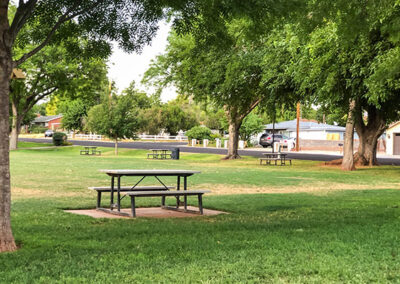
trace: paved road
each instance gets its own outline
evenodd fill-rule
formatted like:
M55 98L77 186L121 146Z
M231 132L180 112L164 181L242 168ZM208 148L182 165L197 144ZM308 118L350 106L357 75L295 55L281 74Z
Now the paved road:
M140 149L151 149L155 148L164 149L169 149L173 147L179 147L181 152L217 154L222 155L227 153L226 149L205 148L193 147L187 147L187 142L119 142L119 148ZM318 154L312 153L300 153L288 152L288 159L295 159L319 161L329 161L341 158L341 155L335 155L319 153ZM114 142L95 141L67 140L75 145L86 146L111 147L114 147ZM400 159L386 158L378 158L378 163L386 165L400 165ZM262 157L262 151L256 150L239 150L239 154L243 156L247 156ZM47 138L20 138L20 141L43 143L51 143L51 139Z

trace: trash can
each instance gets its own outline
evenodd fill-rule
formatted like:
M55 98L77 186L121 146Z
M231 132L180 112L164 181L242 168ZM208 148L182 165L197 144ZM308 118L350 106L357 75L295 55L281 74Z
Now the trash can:
M171 151L171 158L175 160L179 160L180 150L179 148L172 148Z

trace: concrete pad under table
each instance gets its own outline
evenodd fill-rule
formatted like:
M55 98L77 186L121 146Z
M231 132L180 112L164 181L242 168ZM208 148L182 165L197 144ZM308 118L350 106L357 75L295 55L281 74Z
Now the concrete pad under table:
M227 214L226 212L208 209L203 209L203 216L195 213L175 211L176 210L166 210L159 207L150 207L148 208L136 208L136 217L159 218L182 218L191 217L212 216L222 214ZM85 209L83 210L65 210L65 212L81 215L89 216L95 218L132 218L132 217L113 214L98 210L94 209ZM130 207L125 209L121 209L121 212L125 213L130 214ZM198 207L188 206L188 209L191 210L198 211Z

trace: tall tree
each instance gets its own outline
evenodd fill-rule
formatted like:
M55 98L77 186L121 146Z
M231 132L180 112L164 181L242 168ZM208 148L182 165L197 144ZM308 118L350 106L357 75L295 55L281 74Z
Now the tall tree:
M331 48L319 58L326 58L325 54L337 53L331 58L337 63L333 65L341 64L340 60L346 57L345 67L341 71L343 88L353 86L352 96L354 100L350 100L346 104L348 108L348 123L353 124L360 139L360 145L353 159L346 157L348 155L353 155L353 149L344 155L343 163L350 161L364 165L376 165L376 148L377 140L391 121L398 118L398 89L396 85L399 79L398 65L395 58L398 51L400 31L398 19L400 11L398 1L394 0L370 1L346 0L331 1L327 0L309 1L309 19L307 24L302 26L314 29L313 33L326 29L327 24L333 28L327 33L331 36L322 35L323 38L328 39L332 44ZM332 76L328 77L330 84L336 81L337 77ZM342 165L346 168L353 169L353 165ZM321 46L315 45L322 52ZM355 107L352 111L350 105ZM367 118L363 117L367 112Z
M205 101L211 100L216 105L224 108L229 124L229 143L227 159L234 159L239 158L238 152L239 130L243 120L259 103L265 94L261 92L259 87L261 75L259 64L263 54L241 35L239 30L245 26L239 21L231 24L231 30L225 35L225 39L231 43L223 48L204 48L198 45L192 36L188 35L180 37L172 33L169 38L169 44L166 54L158 57L146 74L145 80L161 87L172 82L178 87L181 93L194 96L195 99Z
M85 35L87 39L91 42L94 49L102 49L109 50L110 46L107 41L113 40L119 43L122 48L129 51L137 51L146 43L150 41L157 29L157 20L163 16L163 3L149 0L100 0L82 1L60 0L19 0L17 9L13 18L9 20L11 9L9 0L0 0L0 252L7 251L14 251L16 247L11 229L10 216L10 196L9 145L9 102L10 76L12 69L23 63L43 49L47 45L58 43L75 34ZM13 54L13 48L18 45L21 49L32 41L36 43L34 47L16 59ZM23 29L27 24L32 26L34 32L28 35L24 34ZM169 2L184 5L181 1L174 1Z
M355 37L350 44L348 38L340 34L336 22L328 22L314 30L305 50L303 62L308 62L308 68L302 68L308 71L301 80L310 83L308 87L313 89L317 101L324 103L329 102L336 107L348 112L345 143L350 145L354 142L349 141L355 128L359 138L359 146L354 158L347 157L353 155L353 148L345 147L344 157L342 165L342 169L355 169L353 164L368 165L377 165L376 152L377 142L389 123L400 118L400 110L398 106L400 101L398 84L400 72L392 67L388 70L387 59L393 64L393 57L398 47L398 43L391 38L391 34L387 30L387 26L393 26L394 19L390 18L382 21L376 22L374 26ZM386 70L383 76L382 70Z

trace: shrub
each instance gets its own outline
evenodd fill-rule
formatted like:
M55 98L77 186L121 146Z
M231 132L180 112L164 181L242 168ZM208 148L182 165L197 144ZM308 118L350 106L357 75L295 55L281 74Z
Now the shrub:
M30 128L30 132L36 134L44 133L44 132L48 130L48 128L43 126L33 126Z
M223 137L219 134L217 133L215 134L211 134L211 140L214 141L216 140L214 139L220 139Z
M66 145L67 143L67 135L65 133L61 132L55 132L53 135L53 143L55 146L59 146Z
M195 126L186 132L186 137L187 135L189 140L194 139L199 140L202 144L202 140L205 139L210 139L211 141L211 131L209 128L200 126Z

